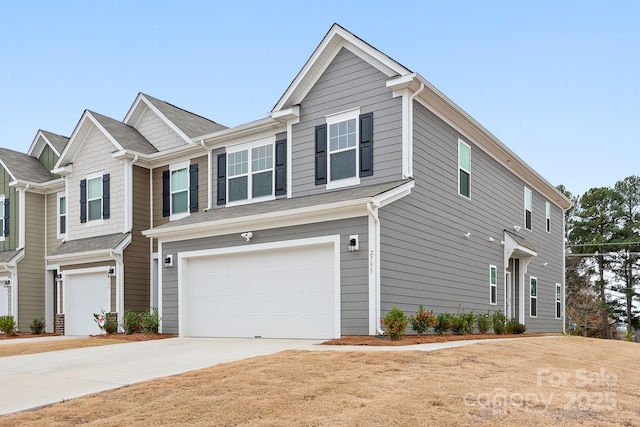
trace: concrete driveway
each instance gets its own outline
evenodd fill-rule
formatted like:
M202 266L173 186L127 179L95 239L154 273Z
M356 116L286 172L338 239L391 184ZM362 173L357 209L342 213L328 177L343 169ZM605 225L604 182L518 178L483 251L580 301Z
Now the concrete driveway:
M170 338L144 342L135 342L97 347L0 358L0 415L34 408L155 378L178 374L219 364L291 349L304 349L323 341L317 340L249 339L196 338Z

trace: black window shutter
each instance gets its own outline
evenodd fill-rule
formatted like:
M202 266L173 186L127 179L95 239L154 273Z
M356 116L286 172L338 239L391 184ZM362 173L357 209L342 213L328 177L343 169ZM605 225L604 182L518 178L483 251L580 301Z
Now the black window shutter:
M83 223L87 222L87 181L88 180L84 179L80 181L80 222Z
M327 184L327 125L323 124L315 127L315 185Z
M104 174L102 178L102 182L103 192L102 200L103 210L102 215L103 219L110 219L110 174Z
M163 217L170 216L170 170L165 170L162 174L162 193L163 197L162 208L162 213Z
M10 216L9 205L9 199L5 199L4 202L4 228L3 232L4 236L8 236L9 234L9 220Z
M286 172L286 140L282 140L280 141L276 141L275 148L275 195L283 195L287 193Z
M217 204L222 205L226 204L226 154L221 154L217 156Z
M360 115L360 177L373 175L373 113L368 113Z
M189 165L189 212L197 212L198 208L198 164L197 163Z

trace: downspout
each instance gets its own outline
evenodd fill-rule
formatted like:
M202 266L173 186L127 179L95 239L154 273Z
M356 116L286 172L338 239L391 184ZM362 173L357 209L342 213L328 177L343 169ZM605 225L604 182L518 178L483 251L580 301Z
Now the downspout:
M563 248L562 277L562 281L561 302L562 300L561 309L562 311L561 316L563 324L562 329L563 334L566 334L566 293L565 295L566 289L566 246L564 242L564 238L566 231L565 229L566 225L566 212L563 208L563 214L562 216L563 220L562 224Z
M109 257L115 261L116 295L116 305L115 310L121 317L124 313L124 265L122 259L123 255L112 250L110 250ZM109 285L111 291L111 279L110 279ZM121 324L121 319L118 319L118 323ZM111 295L108 297L111 298Z
M416 97L423 91L425 87L424 83L421 82L419 87L417 91L412 94L409 98L408 113L408 133L407 137L408 143L407 147L408 151L408 174L403 178L413 177L413 133L414 111L413 102Z
M26 217L26 192L29 188L31 184L26 184L24 188L18 192L23 196L18 200L20 201L19 212L19 239L18 244L16 249L22 249L25 247L26 231L26 223L25 225Z
M207 152L208 158L207 181L207 206L204 212L208 211L212 209L212 177L211 173L212 169L212 151L205 144L204 140L200 140L200 144Z
M380 322L381 318L380 314L381 304L380 268L380 223L376 207L375 211L372 206L374 204L370 201L367 205L367 209L371 217L374 221L375 231L375 247L374 259L375 267L375 294L376 302L375 300L376 318L376 331L378 335L384 335L384 331L382 331Z
M131 232L133 227L133 166L136 161L140 158L136 154L128 165L129 184L127 200L128 206L126 210L126 217L125 232Z

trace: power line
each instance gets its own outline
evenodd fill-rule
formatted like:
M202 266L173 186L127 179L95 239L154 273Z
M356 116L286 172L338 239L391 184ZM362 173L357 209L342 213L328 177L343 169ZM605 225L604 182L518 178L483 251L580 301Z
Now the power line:
M621 242L617 243L593 243L573 244L566 244L567 247L580 246L580 247L589 246L607 246L612 245L610 246L619 245L640 245L640 242Z

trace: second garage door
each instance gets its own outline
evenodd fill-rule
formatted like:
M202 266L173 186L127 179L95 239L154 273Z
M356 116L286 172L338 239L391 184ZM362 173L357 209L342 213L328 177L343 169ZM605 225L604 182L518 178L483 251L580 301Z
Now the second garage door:
M331 243L232 253L187 257L183 261L184 274L181 285L182 335L197 337L253 337L276 338L333 338L339 335L338 264L335 245Z
M66 275L64 281L65 335L93 335L101 333L99 327L94 320L93 313L100 313L102 310L109 311L109 292L108 281L106 271L99 272L75 273Z

